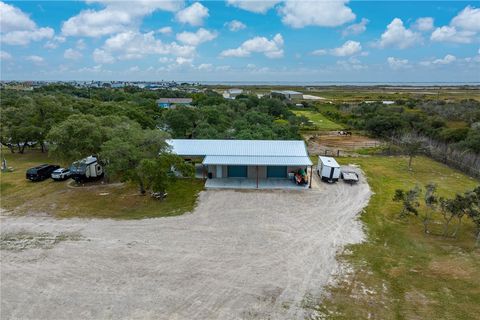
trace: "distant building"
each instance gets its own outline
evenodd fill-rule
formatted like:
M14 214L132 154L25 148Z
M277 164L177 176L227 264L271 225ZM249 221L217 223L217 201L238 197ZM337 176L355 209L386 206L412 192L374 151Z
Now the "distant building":
M177 105L186 106L191 106L192 100L191 98L161 98L156 101L159 108L163 108L168 109L173 107Z
M271 91L271 97L280 97L288 100L299 99L303 99L303 94L300 92L288 90L284 90L280 91Z
M227 99L235 99L237 96L242 94L243 93L243 89L227 89L229 90L225 90L223 94L223 97Z

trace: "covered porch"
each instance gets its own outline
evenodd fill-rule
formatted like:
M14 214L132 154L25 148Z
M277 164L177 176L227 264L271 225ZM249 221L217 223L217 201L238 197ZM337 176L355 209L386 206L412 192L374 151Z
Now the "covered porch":
M258 183L256 179L240 178L215 178L211 179L206 179L205 187L208 189L278 189L301 190L309 189L309 185L298 185L294 183L291 179L258 179Z

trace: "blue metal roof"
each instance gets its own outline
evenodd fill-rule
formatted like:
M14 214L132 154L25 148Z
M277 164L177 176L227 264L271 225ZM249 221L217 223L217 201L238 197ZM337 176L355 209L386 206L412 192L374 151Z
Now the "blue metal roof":
M204 164L224 164L263 165L311 165L312 163L309 158L304 141L298 140L224 140L180 139L173 139L166 142L172 146L172 152L182 156L205 156Z

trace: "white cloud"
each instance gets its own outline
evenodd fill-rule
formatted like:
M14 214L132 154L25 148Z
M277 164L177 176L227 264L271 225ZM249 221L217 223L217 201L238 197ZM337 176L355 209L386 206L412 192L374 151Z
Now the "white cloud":
M347 26L342 32L342 34L344 37L350 35L357 35L362 33L366 31L366 26L369 22L369 20L365 18L362 18L360 22L358 23Z
M33 41L39 41L45 39L51 39L54 35L54 30L48 27L38 28L35 22L26 14L21 10L15 6L0 2L0 22L1 42L10 45L26 45Z
M225 24L228 28L230 31L235 32L242 30L246 28L246 25L240 21L236 20L233 20Z
M339 57L350 56L361 52L362 48L360 42L349 40L348 40L341 46L336 48L330 49L319 49L312 52L313 55L324 55L328 54Z
M430 60L426 60L419 63L420 65L428 67L430 66L439 65L446 65L454 62L458 59L456 57L450 54L448 54L443 58Z
M80 39L76 41L76 48L79 50L84 50L86 47L85 41L82 39Z
M1 15L0 24L0 29L2 33L7 33L12 31L25 30L32 30L36 28L35 22L30 19L30 17L18 8L12 5L7 4L3 2L0 2L0 17Z
M171 34L173 31L172 27L168 26L164 27L163 27L157 30L158 33L163 34Z
M78 60L82 57L82 53L78 51L71 48L69 48L64 51L64 57L65 59L74 60Z
M389 67L394 70L404 69L409 67L409 62L407 59L403 59L392 57L388 57L387 60Z
M278 3L281 1L273 0L227 0L227 4L247 11L264 14Z
M0 60L3 61L10 60L12 59L12 55L9 53L5 51L0 51Z
M251 53L263 53L266 57L271 58L279 58L283 56L283 46L284 42L281 34L276 34L270 41L265 37L255 37L246 41L239 47L234 49L230 49L222 51L220 55L224 57L247 57L251 55Z
M306 26L313 26L334 27L342 25L355 19L355 15L349 7L347 6L348 0L324 1L306 1L286 0L283 6L279 8L279 13L282 17L282 22L286 25L296 28L302 28Z
M480 31L480 8L476 8L469 6L465 7L457 16L453 18L450 24L455 27L457 27L466 30L478 32Z
M49 40L45 43L43 47L49 49L56 49L59 45L60 43L64 43L66 40L66 38L62 36L54 36L53 39Z
M188 45L179 45L177 42L165 43L154 37L154 32L143 33L131 31L121 33L117 34L107 39L102 47L95 50L93 54L94 60L98 63L114 63L117 59L122 60L140 59L148 55L158 54L163 56L168 55L174 56L175 58L182 57L180 58L191 59L195 53L195 47Z
M201 64L198 66L198 70L205 71L209 71L213 69L213 65L211 64L207 64L203 63L205 64Z
M158 1L139 0L131 1L93 1L88 3L102 3L106 8L99 10L87 9L82 11L77 15L70 18L62 24L62 33L67 36L76 36L99 37L125 31L130 30L139 26L143 17L159 10L174 12L180 9L183 5L183 1L170 0Z
M381 39L377 43L379 47L383 48L388 47L396 47L400 49L404 49L412 46L422 41L422 37L419 33L412 31L406 28L405 27L402 20L398 18L394 18L391 23L387 26L387 30L381 35Z
M444 65L449 64L457 60L456 57L450 54L447 54L444 58L432 60L432 64L437 64Z
M36 55L31 55L27 57L26 56L26 61L27 60L35 64L40 65L44 63L44 58Z
M115 59L110 53L105 51L106 50L99 49L95 49L93 53L93 58L96 63L103 64L109 64L115 62Z
M368 69L367 65L361 63L361 61L354 57L351 57L347 60L341 60L337 61L337 65L341 67L343 69L347 71L359 71Z
M472 38L476 33L472 31L462 30L458 31L456 27L448 26L443 26L435 29L431 35L430 40L437 42L447 42L462 43L464 44L472 42Z
M54 29L47 27L45 28L40 28L30 31L26 30L18 31L14 31L2 34L1 39L2 42L11 45L26 45L33 41L39 41L44 39L48 39L52 38L54 34Z
M210 41L216 38L218 34L216 32L212 32L203 28L199 28L196 32L184 32L177 34L176 39L181 42L188 45L192 46L196 46L202 43Z
M472 42L477 32L480 32L480 9L469 6L467 6L456 16L451 20L450 25L436 28L431 35L430 40L437 42L449 42L466 44Z
M189 24L193 26L199 26L203 25L203 20L209 16L209 9L204 6L198 2L197 2L188 7L176 13L176 20L180 22L185 24Z
M418 18L413 25L413 28L420 31L428 31L433 30L434 26L434 19L431 17L420 17L422 18Z
M137 66L133 66L129 68L129 72L136 72L140 71L140 68Z

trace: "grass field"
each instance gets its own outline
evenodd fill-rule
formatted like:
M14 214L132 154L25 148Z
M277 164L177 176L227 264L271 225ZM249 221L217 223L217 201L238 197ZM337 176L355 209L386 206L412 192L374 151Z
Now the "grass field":
M407 171L407 158L397 157L340 158L339 162L345 164L356 163L367 173L369 183L374 193L362 217L368 236L366 243L351 246L340 259L354 268L341 277L337 285L330 288L329 294L320 306L315 307L333 319L478 319L480 312L480 249L474 249L473 225L469 222L464 224L459 239L450 239L424 234L420 218L399 219L398 215L400 211L400 205L391 200L396 188L410 188L417 184L423 186L430 182L438 183L439 195L448 196L474 188L479 182L428 158L420 157L414 159L412 172Z
M25 172L27 168L43 163L54 163L46 155L36 151L28 151L24 154L12 154L5 152L4 154L9 166L14 168L14 172L1 173L0 177L1 205L2 209L13 210L19 214L40 213L44 212L57 217L85 217L130 219L179 215L192 210L195 204L198 194L203 188L203 181L191 179L181 179L169 188L167 198L163 201L155 200L148 196L139 195L137 187L132 184L110 184L88 183L81 187L75 187L70 180L63 182L56 182L50 179L36 183L25 180Z
M306 117L312 121L318 130L323 131L330 131L339 130L343 128L343 126L332 121L326 118L325 116L318 112L306 110L293 110L294 113L299 116L302 115Z

